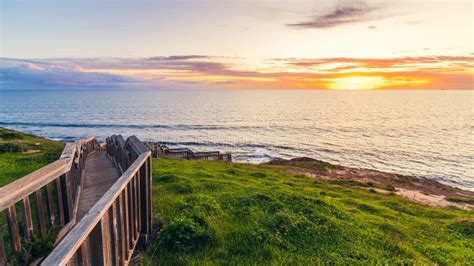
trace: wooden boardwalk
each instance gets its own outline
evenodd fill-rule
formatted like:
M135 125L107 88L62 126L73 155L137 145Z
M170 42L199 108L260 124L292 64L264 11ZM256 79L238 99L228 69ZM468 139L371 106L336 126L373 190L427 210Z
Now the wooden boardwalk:
M77 221L79 221L104 194L114 183L120 176L119 169L114 164L112 160L107 157L107 153L104 151L95 151L88 155L85 164L85 173L84 173L82 190L80 194L77 213Z
M17 256L24 256L24 243L30 243L37 237L47 235L50 229L59 230L54 249L42 260L35 260L45 266L56 265L128 265L137 246L145 247L151 232L152 186L152 170L151 151L135 136L128 137L126 141L119 135L112 135L106 139L106 143L99 143L95 137L90 137L66 144L62 153L58 160L37 170L18 180L0 188L0 213L5 215L0 217L0 239L0 266L12 264ZM5 240L10 240L10 245L6 245ZM4 228L8 229L6 238Z

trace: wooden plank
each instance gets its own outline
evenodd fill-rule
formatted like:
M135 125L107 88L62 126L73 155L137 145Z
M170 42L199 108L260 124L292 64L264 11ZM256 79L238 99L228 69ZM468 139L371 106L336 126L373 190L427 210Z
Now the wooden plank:
M125 237L126 231L125 227L126 227L124 207L124 202L125 204L124 197L124 193L120 193L118 200L119 204L118 203L119 210L118 208L119 214L118 213L119 217L120 230L119 235L120 233L120 264L123 265L127 259L125 255L128 251L126 247L127 247L126 236Z
M61 226L65 224L64 212L64 208L62 194L60 178L59 176L55 181L56 187L57 196L58 212L59 218L59 222Z
M0 266L5 266L7 264L7 260L5 248L4 241L3 237L2 230L0 230Z
M46 185L46 192L48 208L48 211L50 222L51 227L55 227L55 217L53 201L53 196L52 192L51 183L50 183Z
M148 234L151 234L152 230L152 194L153 184L152 179L153 181L152 174L152 160L150 156L147 161L147 179L148 181L147 186L148 184L147 190L148 196L147 194L148 208L148 230Z
M23 197L22 203L23 215L25 235L28 240L31 240L33 235L33 225L32 221L31 208L29 198L27 195L24 199Z
M124 201L124 215L125 225L124 227L125 231L126 255L125 259L127 260L129 259L128 255L130 248L130 228L129 209L129 202L128 198L129 198L128 186L127 185L124 189L123 193Z
M140 236L141 226L141 204L140 185L140 174L141 172L139 171L136 176L135 178L136 196L137 202L136 200L137 210L137 231L138 237Z
M94 229L90 232L90 236L88 238L90 250L91 265L101 265L103 264L102 241L102 231L100 223L93 228ZM66 258L65 259L61 261L57 261L57 262L53 264L49 263L48 258L51 258L51 253L42 264L42 265L46 266L53 265L59 265L63 263L64 261L68 261L70 259ZM57 252L58 250L63 253L69 251L64 249L59 249L61 244L56 247L58 248L53 250L53 252Z
M119 265L120 258L119 251L119 234L118 213L117 208L118 210L118 197L115 202L113 204L111 208L112 214L112 241L113 245L112 249L113 253L113 261L114 265Z
M16 214L15 205L13 205L8 208L5 211L7 218L8 226L10 234L12 244L12 248L14 252L19 252L21 248L21 244L18 225L17 220Z
M130 250L131 249L133 248L132 244L135 239L135 233L136 235L135 226L135 202L134 204L135 199L134 194L133 177L129 185L129 208L130 206L129 213L130 230L129 232L131 240Z
M7 185L0 188L0 211L4 210L15 203L23 199L27 195L28 195L39 189L50 182L54 181L54 179L63 174L68 170L68 165L66 161L59 160L45 166L38 170L15 181Z
M114 165L112 161L108 158L105 152L93 152L87 157L80 196L77 209L77 220L80 220L90 209L104 194L113 184L120 177L120 173Z
M83 266L87 266L91 265L90 260L89 251L88 244L89 246L89 241L86 239L82 244L80 248L80 262Z
M143 164L139 172L140 173L139 177L139 185L140 215L140 238L139 245L143 248L145 248L148 241L148 237L150 232L149 227L150 222L149 212L150 204L149 200L150 196L149 191L149 179L148 164L149 160L147 160L145 164Z
M78 249L84 240L97 225L105 212L109 209L112 204L149 156L150 156L150 151L141 155L124 173L100 199L64 238L41 264L44 265L52 265L63 264L68 261Z
M40 229L41 235L43 235L43 237L46 233L46 226L44 217L45 217L43 201L41 194L41 190L40 189L36 191L35 192L35 198L37 210L37 214L38 222Z
M138 193L138 188L137 184L138 174L140 172L137 172L137 173L132 181L133 186L134 190L134 222L135 228L134 232L135 236L134 240L137 240L139 236L139 218Z
M77 147L76 142L72 143L66 143L66 144L60 157L60 161L61 160L68 162L71 162L73 159L76 152Z
M111 242L109 218L109 211L107 211L102 217L100 222L102 235L102 247L103 261L103 265L112 265Z
M65 199L67 200L67 204L66 206L68 211L67 220L68 222L72 220L74 216L73 213L74 206L73 205L74 199L73 201L72 189L73 191L72 184L72 170L71 172L67 172L65 176L66 187L65 191L66 191ZM64 194L63 197L64 199Z

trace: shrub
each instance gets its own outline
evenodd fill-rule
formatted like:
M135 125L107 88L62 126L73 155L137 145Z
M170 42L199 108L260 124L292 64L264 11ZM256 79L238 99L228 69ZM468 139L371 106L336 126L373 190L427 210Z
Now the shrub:
M174 193L183 194L189 194L193 192L193 189L191 185L184 183L175 183L177 184L173 184L169 185L170 190L176 192Z
M192 219L185 217L181 217L164 226L158 237L158 245L171 251L194 251L211 243L214 237L214 232L209 228L205 222L198 223Z
M474 239L474 219L457 219L456 221L449 225L449 227L450 229L456 231L469 238Z
M23 147L19 144L9 143L2 143L4 144L0 144L0 153L7 152L21 152L23 151Z
M465 197L450 197L448 198L447 199L447 200L452 202L459 203L474 204L474 199L469 198Z
M23 137L19 134L12 131L7 130L3 129L0 129L0 138L6 140L18 139L22 139Z
M262 178L266 177L266 174L261 172L253 172L255 173L251 173L250 175L257 178Z
M165 175L158 176L156 179L157 182L162 183L168 183L176 181L176 179L177 179L175 175L171 174L163 174Z

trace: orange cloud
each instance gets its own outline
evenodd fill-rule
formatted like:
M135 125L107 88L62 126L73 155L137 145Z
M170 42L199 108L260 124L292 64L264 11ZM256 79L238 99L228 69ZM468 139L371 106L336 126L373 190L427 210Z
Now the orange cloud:
M437 56L386 58L336 58L302 59L295 58L281 59L269 59L256 63L249 63L240 58L231 58L190 55L178 56L142 58L49 59L36 61L4 59L0 63L8 63L4 76L13 73L20 73L22 79L27 79L28 75L37 80L42 78L57 77L52 81L59 80L57 73L71 80L77 79L87 79L99 80L101 85L111 81L114 85L122 82L126 83L143 84L149 86L180 87L184 86L214 88L309 89L473 89L474 67L474 56ZM11 65L19 60L19 67L28 70L11 71ZM41 69L33 67L29 63L40 66ZM73 84L82 84L80 80L76 80Z

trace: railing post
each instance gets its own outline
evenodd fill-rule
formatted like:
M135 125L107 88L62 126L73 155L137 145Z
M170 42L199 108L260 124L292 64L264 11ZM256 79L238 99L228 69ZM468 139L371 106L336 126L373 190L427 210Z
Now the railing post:
M46 230L45 217L43 201L41 193L41 190L37 190L36 192L35 190L35 197L37 210L38 224L39 222L40 232L43 237L44 236L46 235Z
M22 201L23 209L23 217L25 229L24 228L27 240L31 240L32 239L33 231L33 225L32 220L30 203L29 198L27 195Z
M56 187L57 199L58 209L59 219L59 223L61 226L65 224L64 209L62 193L61 184L61 177L57 177L55 181Z
M71 221L72 217L72 201L70 197L71 193L70 182L67 181L70 179L71 173L70 171L60 177L61 188L62 196L61 194L63 209L65 224L66 224Z
M89 236L89 240L91 265L103 265L103 261L102 236L102 226L100 221L94 228L90 234Z
M112 255L111 244L110 223L110 208L104 215L101 219L100 223L101 229L102 247L102 251L103 265L112 265Z
M12 247L15 252L19 252L21 248L21 243L19 234L19 230L17 220L15 206L14 204L6 209L7 218L8 226L10 233L11 241L12 243Z
M140 169L139 173L140 181L139 179L140 189L139 187L140 193L140 219L141 217L140 226L140 236L138 244L140 248L145 248L148 241L151 230L151 158L150 155Z

